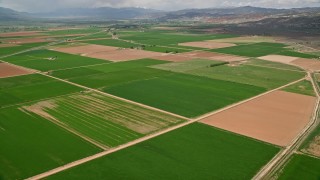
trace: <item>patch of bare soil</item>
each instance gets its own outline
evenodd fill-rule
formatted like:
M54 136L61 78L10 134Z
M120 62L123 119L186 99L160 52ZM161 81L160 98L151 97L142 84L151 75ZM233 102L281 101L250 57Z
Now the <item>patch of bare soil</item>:
M225 48L228 47L236 46L236 44L230 43L224 43L209 41L200 41L198 42L191 42L183 43L179 43L180 46L186 46L195 47L211 49Z
M166 55L153 57L153 59L163 60L165 61L180 62L192 60L194 58L185 56L170 54L172 55Z
M0 48L5 47L13 47L18 45L15 44L0 44Z
M281 146L285 146L289 145L308 123L310 120L316 100L315 97L308 96L280 91L276 91L274 92L253 100L230 109L203 119L200 122L213 126L236 133L257 139L263 141Z
M40 102L39 102L30 106L23 106L22 109L27 111L30 112L34 113L46 119L53 120L57 121L56 120L56 118L51 115L44 110L50 109L54 109L56 107L56 103L55 105L54 101L42 101Z
M259 57L259 59L264 60L275 62L283 63L287 64L291 64L292 61L299 59L300 58L288 56L278 55L268 55L266 56Z
M100 45L95 45L92 44L88 45L84 45L68 47L62 47L56 48L53 50L66 53L79 55L90 56L90 54L92 54L102 52L106 52L114 51L118 49L117 47L106 46Z
M29 70L5 63L0 63L0 78L4 78L9 77L22 75L31 74L35 72L30 70Z
M26 36L32 36L41 35L40 32L42 31L22 31L20 32L16 32L2 33L1 32L0 37L11 37Z
M217 53L212 52L198 51L191 51L193 52L181 53L180 55L193 58L193 59L197 58L204 59L214 60L221 61L229 62L238 61L242 61L248 59L247 57L243 57L239 56L228 55Z
M320 69L320 60L308 59L298 58L300 59L297 59L291 62L292 64L300 67L307 70L315 71L319 71Z
M19 44L23 44L34 43L47 42L49 41L43 38L21 38L19 39L15 39L5 40L6 43Z
M307 152L313 155L320 157L320 136L316 136L313 140L311 144L305 149L302 150L306 152Z

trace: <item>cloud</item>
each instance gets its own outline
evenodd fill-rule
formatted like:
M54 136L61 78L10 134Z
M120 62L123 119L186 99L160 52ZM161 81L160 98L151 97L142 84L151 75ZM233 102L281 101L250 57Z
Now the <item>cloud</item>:
M285 8L315 6L320 7L320 0L173 0L108 0L40 0L0 0L0 6L11 8L22 11L30 11L34 12L47 11L52 11L56 9L65 8L93 7L141 7L157 9L166 10L173 10L189 8L204 8L219 7L242 6L255 6L262 7Z

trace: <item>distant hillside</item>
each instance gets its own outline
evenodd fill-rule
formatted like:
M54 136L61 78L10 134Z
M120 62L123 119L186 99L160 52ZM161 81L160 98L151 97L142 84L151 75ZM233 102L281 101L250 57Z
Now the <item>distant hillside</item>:
M157 13L160 11L156 10L140 8L118 8L103 7L99 8L81 8L65 9L61 9L53 12L45 13L41 13L33 14L34 17L40 18L97 18L116 19L133 19L139 17L147 16L148 14Z
M26 19L28 15L26 14L28 13L24 13L18 12L8 8L4 8L0 7L0 21L6 21L21 20Z

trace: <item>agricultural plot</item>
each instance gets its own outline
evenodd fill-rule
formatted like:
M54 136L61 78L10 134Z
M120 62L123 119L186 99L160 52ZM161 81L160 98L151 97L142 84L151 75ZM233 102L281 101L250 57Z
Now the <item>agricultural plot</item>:
M303 69L296 66L281 62L277 61L269 60L260 60L261 57L258 58L260 59L255 59L253 58L247 61L249 62L245 63L248 65L256 66L260 66L272 68L287 70L298 71L304 71ZM282 55L280 58L283 59ZM295 59L297 58L292 57ZM279 55L277 58L278 59Z
M53 71L52 75L60 78L67 79L70 81L93 88L97 88L108 87L125 83L146 79L153 78L164 75L170 74L170 72L149 68L147 66L166 63L168 62L164 61L148 59L144 59L140 60L130 61L125 62L113 63L102 65L93 66L59 71Z
M303 155L301 155L295 154L291 160L289 162L284 168L280 174L278 178L280 180L299 180L303 179L316 180L320 178L320 159L315 158Z
M286 46L282 44L276 43L270 43L264 42L262 43L248 44L218 49L214 49L210 51L216 52L235 55L251 57L256 57L265 56L271 54L276 54L289 56L305 58L315 58L318 56L301 53L295 52L285 48Z
M52 123L41 117L29 112L27 113L16 107L12 107L10 108L4 108L0 109L0 140L1 144L0 153L0 179L24 179L49 170L63 165L81 158L86 157L101 151L102 150L72 134L60 128Z
M177 34L158 31L152 31L148 32L137 32L133 34L129 34L122 37L120 32L120 38L123 39L149 45L176 45L180 43L209 40L226 38L235 37L235 35L222 34L208 35L197 35L181 34Z
M221 43L210 41L200 41L198 42L191 42L183 43L179 43L180 46L186 46L195 47L211 49L216 49L229 47L236 46L236 44L230 43Z
M32 101L63 95L70 93L81 91L83 89L68 84L63 82L58 81L38 74L29 75L13 77L0 79L0 107L5 106Z
M79 56L54 51L46 50L34 50L36 51L32 51L17 55L5 58L3 58L3 60L17 65L33 69L36 69L42 71L46 71L71 68L81 66L93 65L97 64L108 63L108 61L97 59Z
M136 145L122 150L101 158L49 177L47 179L144 179L219 179L222 177L226 179L249 179L253 177L257 171L277 153L279 149L273 146L240 136L216 129L203 124L195 123Z
M41 35L41 32L39 31L22 31L18 32L14 32L2 33L0 35L1 38L12 37L17 37L30 36L34 36Z
M22 51L33 48L41 46L48 44L47 42L43 42L41 43L37 43L25 44L17 46L11 47L1 47L0 50L0 56L3 56L12 54Z
M118 96L138 102L161 109L187 117L195 117L207 113L248 98L259 94L265 91L266 89L249 85L242 84L231 82L184 74L172 73L171 75L163 76L156 78L135 81L111 87L107 87L102 90L112 94Z
M294 138L298 135L309 122L313 112L316 100L315 97L280 91L276 91L240 105L233 108L208 117L200 121L202 122L228 131L240 134L263 141L281 146L288 146Z
M87 34L96 33L102 30L98 29L99 28L86 28L82 29L78 28L80 29L64 29L58 30L46 31L45 33L49 35L64 35L81 34Z
M162 129L183 122L184 120L162 113L147 109L96 93L87 93L85 94L78 94L52 99L27 106L23 106L24 110L37 114L57 123L61 124L67 128L70 128L108 148L117 146Z
M188 57L197 58L203 58L213 60L229 62L235 62L247 60L249 58L239 56L229 55L217 53L204 51L191 51L193 52L182 53L181 55Z
M207 67L213 67L226 64L228 63L224 62L211 60L201 59L195 59L193 60L185 61L181 62L169 63L151 66L153 68L165 70L175 72L186 72Z
M283 89L284 91L296 93L305 95L314 96L315 96L314 88L313 87L311 82L307 80L303 80L305 81L301 81L297 83L287 87Z
M258 60L249 60L246 62L233 65L231 64L225 64L225 62L216 61L210 60L194 60L190 61L180 62L153 66L155 68L159 68L159 69L177 72L181 72L194 75L208 77L208 78L217 79L239 83L252 85L261 87L269 89L272 89L280 86L303 77L306 74L299 69L289 65L284 65L277 63L260 61Z
M18 76L22 75L31 74L33 73L33 71L26 69L18 67L16 67L12 65L5 63L0 63L0 78L10 77L14 76Z

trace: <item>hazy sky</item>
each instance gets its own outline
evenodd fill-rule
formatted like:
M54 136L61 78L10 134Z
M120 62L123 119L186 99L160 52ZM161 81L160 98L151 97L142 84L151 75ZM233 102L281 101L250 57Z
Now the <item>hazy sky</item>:
M251 6L266 7L281 8L304 7L320 7L320 0L0 0L0 7L6 7L21 11L34 12L39 12L50 11L61 8L95 7L140 7L157 9L162 10L173 10L189 8L199 8L220 7L241 6L245 6L249 5Z

